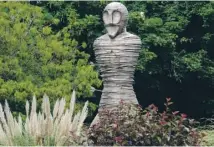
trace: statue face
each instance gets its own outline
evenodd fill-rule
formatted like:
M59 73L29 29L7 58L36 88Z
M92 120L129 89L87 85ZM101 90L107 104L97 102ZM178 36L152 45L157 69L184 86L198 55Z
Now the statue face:
M109 37L114 38L119 34L126 31L126 27L128 16L128 12L125 6L122 4L118 2L113 2L109 4L105 7L103 14L103 19L106 29L108 33Z

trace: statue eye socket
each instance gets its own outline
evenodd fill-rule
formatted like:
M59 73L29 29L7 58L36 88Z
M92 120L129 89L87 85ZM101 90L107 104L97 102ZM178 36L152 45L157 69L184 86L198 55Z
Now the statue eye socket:
M112 15L112 19L114 24L116 24L120 22L121 18L121 13L118 11L114 11Z
M105 24L108 24L110 22L109 15L107 11L104 11L103 14L103 20Z

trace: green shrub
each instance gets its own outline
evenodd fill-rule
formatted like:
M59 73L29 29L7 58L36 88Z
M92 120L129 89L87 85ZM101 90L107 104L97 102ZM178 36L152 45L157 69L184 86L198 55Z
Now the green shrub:
M126 104L122 101L117 109L111 110L105 110L99 113L99 121L91 127L88 134L89 136L89 143L93 145L138 145L142 146L147 145L151 146L156 145L154 146L162 145L160 146L170 145L174 145L178 146L185 145L199 145L203 136L204 135L200 134L196 128L194 128L195 121L191 119L187 119L185 114L180 114L178 111L172 112L169 107L172 103L168 97L165 104L166 108L164 112L160 113L155 105L151 105L143 111L141 107L136 105Z
M203 124L198 127L202 133L204 133L206 135L203 139L202 143L200 144L203 146L213 146L214 144L214 115L210 118L201 118L201 124Z
M34 92L38 100L38 105L42 100L43 94L46 93L50 98L51 103L55 103L56 99L63 96L68 103L71 91L75 89L77 97L89 97L93 96L93 92L91 91L91 87L97 87L101 86L101 81L99 80L99 76L95 69L94 65L88 64L89 60L89 55L82 51L81 43L77 39L79 28L76 28L77 32L70 32L67 27L63 27L58 30L54 30L53 26L57 25L59 19L53 16L42 8L31 4L28 2L4 2L0 4L0 81L0 103L7 99L10 106L15 111L24 113L25 100L31 98ZM69 6L69 20L68 25L72 28L76 26L72 22L78 23L82 22L75 10ZM88 26L88 20L86 17L84 25Z
M65 109L66 102L64 98L57 100L54 106L52 113L51 112L49 98L44 94L42 105L42 111L37 112L36 108L37 106L36 97L34 96L31 106L31 110L29 113L30 107L28 100L26 103L26 119L23 123L20 114L18 119L14 118L12 114L8 105L7 101L5 101L5 106L3 110L1 103L0 106L0 145L14 146L35 145L47 146L64 145L76 145L81 144L84 138L84 134L82 130L83 124L88 112L88 102L86 102L81 112L79 112L74 116L75 96L75 92L73 92L70 102L70 109Z
M204 146L214 146L214 129L210 130L206 130L200 131L205 134L207 135L205 136L201 145Z

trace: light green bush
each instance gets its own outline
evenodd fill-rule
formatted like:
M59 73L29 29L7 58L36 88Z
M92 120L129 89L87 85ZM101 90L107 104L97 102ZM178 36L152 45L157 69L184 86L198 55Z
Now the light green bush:
M201 132L204 132L206 135L203 140L202 145L203 146L214 146L214 130L205 130Z
M87 115L88 111L88 102L86 102L81 112L79 112L74 116L75 96L75 91L73 91L72 96L70 101L70 105L69 109L65 109L66 102L64 98L60 100L58 99L55 104L52 113L51 112L50 104L48 96L44 94L42 105L42 111L36 111L37 105L36 97L34 96L32 101L31 108L29 103L30 102L26 101L26 119L24 122L19 114L18 119L14 118L11 112L7 101L5 101L4 109L0 103L0 145L13 146L17 145L19 146L30 145L53 146L58 145L56 146L67 145L77 145L84 139L82 135L84 135L82 128L83 127L83 123Z

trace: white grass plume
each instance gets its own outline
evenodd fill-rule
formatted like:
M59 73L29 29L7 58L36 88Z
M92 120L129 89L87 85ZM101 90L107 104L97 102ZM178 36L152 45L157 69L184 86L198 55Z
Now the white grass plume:
M17 120L13 117L7 102L6 100L4 110L0 103L0 145L22 145L17 143L16 138L23 138L23 142L30 141L26 138L30 138L32 142L36 145L56 145L60 146L65 145L70 145L68 141L74 142L72 137L71 132L77 135L76 136L80 135L81 130L84 121L88 113L88 102L86 102L81 112L78 112L75 116L73 115L74 111L76 97L75 96L75 91L73 91L70 102L70 108L66 110L65 106L66 102L64 98L57 100L54 106L53 112L51 114L49 99L47 95L44 95L42 103L42 111L37 113L37 105L36 98L34 95L31 106L27 100L25 105L26 113L26 119L23 123L20 114ZM28 143L24 145L29 145ZM30 115L29 113L30 110ZM30 108L31 107L31 111Z

